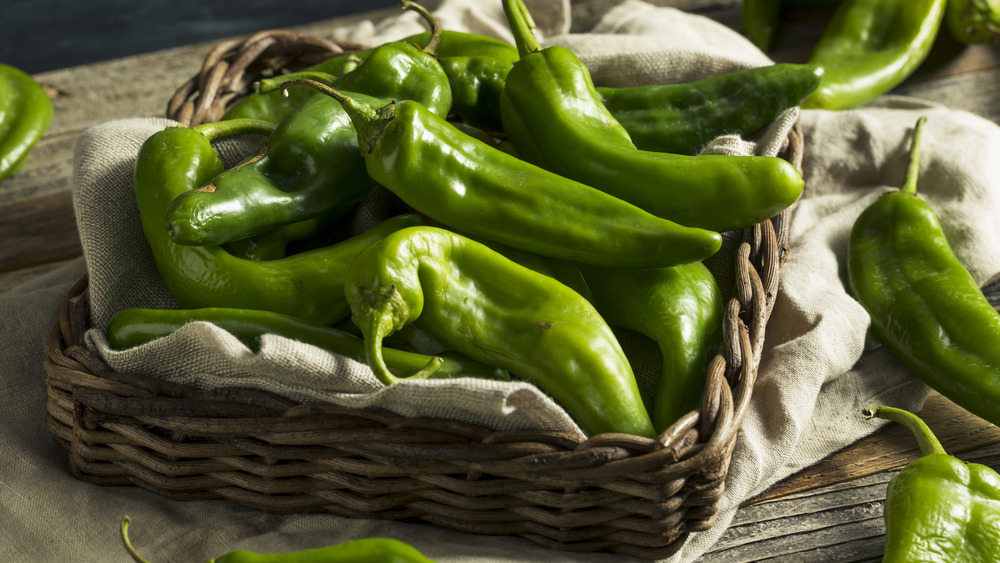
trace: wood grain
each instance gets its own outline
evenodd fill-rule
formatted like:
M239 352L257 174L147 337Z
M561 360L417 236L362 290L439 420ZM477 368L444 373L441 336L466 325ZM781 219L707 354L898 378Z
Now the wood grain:
M0 241L17 241L17 243L0 245L0 273L11 272L55 262L59 262L81 255L82 251L77 230L70 193L64 191L0 206Z

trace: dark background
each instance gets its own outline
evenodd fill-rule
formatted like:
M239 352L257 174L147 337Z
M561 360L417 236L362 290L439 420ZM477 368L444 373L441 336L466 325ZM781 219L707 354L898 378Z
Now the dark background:
M184 45L246 35L258 30L293 26L351 14L397 6L396 0L77 0L3 0L0 4L0 62L17 67L31 74Z

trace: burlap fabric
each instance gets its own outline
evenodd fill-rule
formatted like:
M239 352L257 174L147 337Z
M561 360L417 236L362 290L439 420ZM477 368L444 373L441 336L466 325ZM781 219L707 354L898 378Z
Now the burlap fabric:
M376 404L401 412L451 416L502 428L528 425L572 429L572 421L541 393L524 384L423 382L394 390L380 388L363 365L277 338L266 339L259 354L253 354L225 333L200 325L139 352L108 351L100 331L114 312L124 306L170 306L171 300L153 272L131 197L131 164L142 140L170 123L160 118L140 118L102 125L83 134L77 149L74 197L85 258L0 296L0 327L3 382L0 442L3 451L2 524L6 539L0 546L4 560L125 560L115 533L123 514L132 515L136 546L151 560L176 561L204 560L236 548L276 552L320 546L363 536L389 536L407 541L438 561L613 561L621 556L568 554L544 549L520 539L473 536L421 525L345 519L327 515L277 516L259 513L221 501L173 502L136 488L102 488L77 482L67 474L65 456L51 441L44 427L43 340L71 283L89 273L96 326L88 341L120 370L142 369L192 385L239 384L265 386L299 399L320 398L353 405ZM841 112L804 111L806 193L793 215L790 258L781 272L780 294L773 313L753 399L739 436L716 527L693 536L673 561L694 561L724 533L739 504L782 478L871 433L877 426L857 415L862 406L878 402L917 410L926 396L926 388L907 374L885 351L866 340L868 317L844 290L844 255L849 228L862 209L902 181L909 133L918 116L927 114L920 192L938 212L958 254L983 285L1000 273L999 195L988 184L1000 174L1000 163L988 153L1000 143L998 126L975 116L911 99L887 97L863 109ZM538 9L557 10L556 27L542 30L544 43L569 46L589 64L598 83L614 85L686 80L770 63L767 58L732 30L701 17L629 0L602 14L589 34L569 34L569 4L546 3ZM436 11L445 26L510 38L499 9L485 9L471 0L448 0ZM772 154L798 113L793 110L758 138L727 137L712 144L712 152ZM337 38L373 44L421 30L414 14L338 31ZM234 159L245 147L235 143L224 150ZM282 378L271 377L279 365Z

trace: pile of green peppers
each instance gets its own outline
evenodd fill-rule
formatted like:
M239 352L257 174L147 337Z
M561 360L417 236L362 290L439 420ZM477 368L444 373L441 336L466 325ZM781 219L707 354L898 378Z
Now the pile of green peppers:
M820 85L803 103L803 107L834 110L847 109L863 105L888 92L911 76L927 58L942 28L961 44L1000 42L1000 0L743 0L742 23L745 35L764 52L770 51L780 33L782 14L787 10L831 5L834 10L819 40L813 47L808 63L823 69L824 76Z
M175 332L188 322L207 321L229 331L255 351L263 334L278 334L367 362L385 386L401 380L464 376L530 381L561 404L588 435L615 432L653 438L700 405L708 363L722 344L723 300L717 281L702 262L720 250L723 231L741 229L779 214L800 196L803 178L789 162L774 157L697 155L714 136L735 132L752 134L807 97L819 85L821 73L811 65L773 65L689 83L620 88L597 87L577 55L563 48L542 49L533 38L531 17L520 0L502 2L518 44L441 28L435 17L416 3L404 0L400 7L421 13L430 30L260 82L218 122L158 131L143 144L135 164L134 187L143 229L161 278L180 307L174 311L131 309L119 313L108 326L108 342L115 348L132 347ZM657 380L641 386L619 338L624 331L652 342L663 356ZM348 231L361 205L388 192L401 210L362 232ZM235 135L257 135L260 149L227 170L211 143Z

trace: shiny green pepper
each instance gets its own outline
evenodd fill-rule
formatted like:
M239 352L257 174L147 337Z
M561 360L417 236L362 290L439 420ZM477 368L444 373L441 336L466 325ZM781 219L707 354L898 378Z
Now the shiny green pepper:
M52 102L45 90L29 75L17 68L8 65L0 64L0 181L16 172L23 166L28 154L50 125L53 114Z
M945 15L945 25L954 37L962 43L1000 43L1000 0L948 0Z
M550 257L596 264L641 267L671 266L699 261L714 254L721 246L721 235L712 231L685 227L654 216L626 202L523 161L466 134L414 101L393 102L375 111L322 84L295 81L285 85L313 87L342 103L353 121L369 175L417 211L457 231Z
M245 550L237 550L215 558L209 559L206 563L434 563L415 548L404 542L390 538L363 538L329 546L288 553L256 553ZM128 532L131 520L126 516L122 521L120 527L120 535L127 553L137 563L150 563L132 547Z
M847 253L847 277L852 294L871 316L871 333L914 375L961 407L995 424L1000 423L1000 314L987 300L978 284L951 249L938 218L932 208L916 194L919 165L919 145L925 117L914 128L909 169L902 188L883 195L857 218L850 235Z
M926 58L934 42L944 16L946 0L847 0L837 9L814 48L809 62L824 68L824 77L818 89L803 103L803 107L835 110L853 108L864 104L887 92L910 76Z
M581 266L586 285L592 293L595 307L611 326L633 330L650 338L658 345L662 358L662 368L651 399L653 424L657 432L662 432L684 415L700 406L705 385L708 362L717 352L722 340L724 301L715 278L704 264L700 262L671 268L647 269L604 268Z
M366 357L364 342L354 335L310 321L269 311L212 307L197 309L167 310L136 308L125 309L116 313L109 323L106 333L109 345L116 349L124 349L140 345L171 334L189 322L209 322L232 334L254 352L258 352L263 334L272 334L306 343L340 355L364 362ZM476 362L456 353L443 353L434 357L385 347L383 354L387 365L393 370L410 373L419 372L422 378L452 378L465 376L499 380L509 380L509 376L505 371Z
M524 17L524 5L520 0L504 0L504 8L522 56L508 74L500 106L504 129L514 144L520 157L549 170L598 189L658 216L686 226L721 231L741 229L771 218L795 202L804 186L801 174L788 162L777 157L712 155L690 156L639 150L632 142L628 133L603 104L593 84L587 67L569 50L556 45L543 49L532 36Z
M587 300L560 282L511 261L486 246L449 231L434 227L417 227L400 230L367 249L352 263L345 286L354 324L362 330L368 351L368 363L387 385L399 379L387 367L382 356L382 339L412 322L453 349L483 363L499 367L533 383L561 403L587 434L618 432L650 437L655 434L629 364L610 328Z
M646 85L622 88L596 87L604 105L625 129L637 149L694 156L711 140L723 134L739 133L745 136L752 135L773 121L784 111L798 105L816 89L822 78L822 69L816 66L785 63L753 68L684 83Z
M906 466L889 481L883 512L886 530L883 563L939 562L958 563L975 563L995 560L1000 552L1000 475L989 466L966 462L948 454L928 427L918 416L902 409L880 406L863 409L864 416L882 418L903 424L913 433L920 447L921 457Z
M777 31L781 9L781 0L743 0L741 15L741 22L745 33L752 42L765 53L771 49Z
M343 280L350 262L361 250L391 231L421 223L419 217L412 215L394 217L358 235L337 244L275 260L255 262L237 258L219 246L190 246L175 244L168 235L164 220L168 206L179 194L203 185L225 169L210 141L228 136L248 133L267 134L272 124L248 120L227 120L194 128L170 127L156 133L143 143L136 160L134 174L134 188L143 230L158 271L167 288L182 308L219 307L260 308L300 317L330 325L350 313L343 295Z

